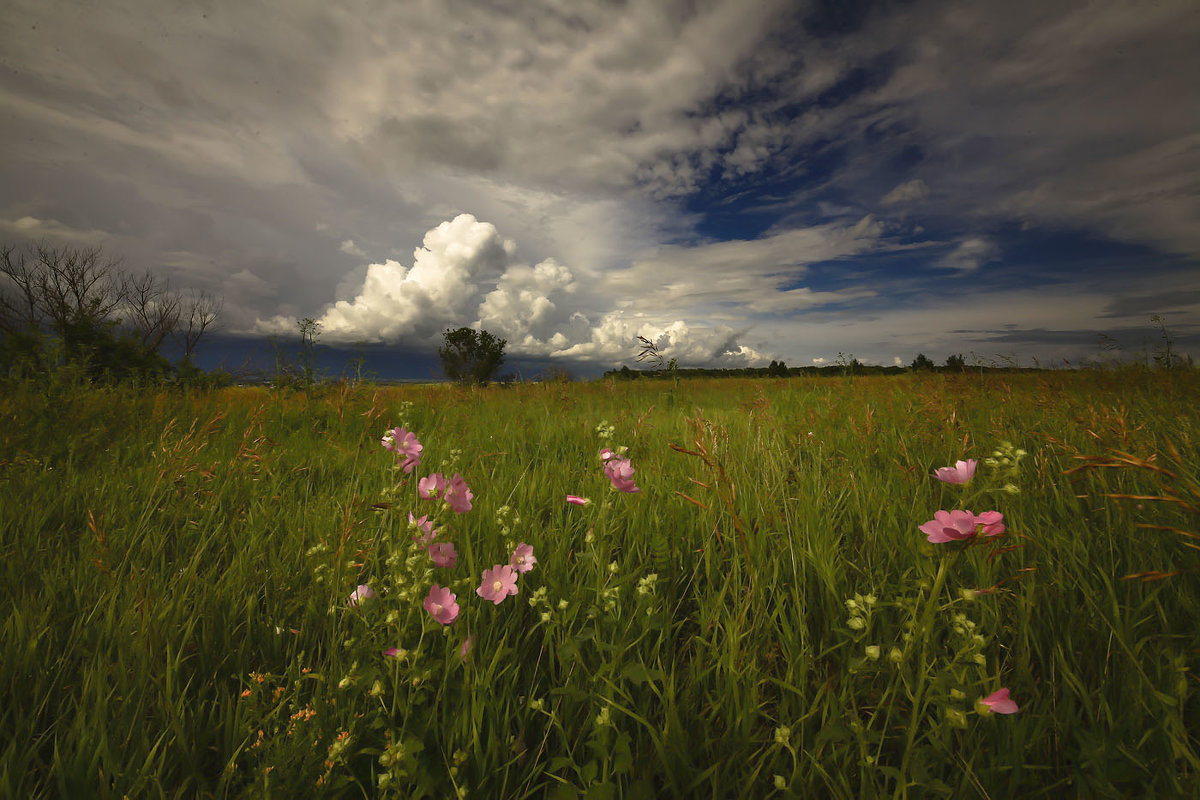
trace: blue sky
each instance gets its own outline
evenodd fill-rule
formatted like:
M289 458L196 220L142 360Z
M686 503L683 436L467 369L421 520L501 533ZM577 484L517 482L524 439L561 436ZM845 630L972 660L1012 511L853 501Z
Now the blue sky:
M1192 0L1154 2L548 2L160 3L148 0L96 3L8 0L0 51L0 242L101 246L131 267L224 297L224 336L254 341L294 331L298 317L319 318L327 345L371 342L424 363L445 328L472 324L506 337L512 358L565 365L586 374L634 361L640 334L688 367L831 363L843 352L876 364L909 363L917 355L1046 364L1138 356L1157 342L1149 317L1161 314L1182 351L1200 355L1200 108L1196 100L1200 6ZM1114 338L1119 349L1101 349L1100 334Z

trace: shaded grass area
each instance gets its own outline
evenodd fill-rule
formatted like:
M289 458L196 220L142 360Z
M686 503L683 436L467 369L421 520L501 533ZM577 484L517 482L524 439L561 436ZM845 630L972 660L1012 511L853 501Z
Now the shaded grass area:
M0 394L0 602L4 608L0 678L0 793L15 796L209 796L760 797L771 796L1058 797L1187 796L1200 778L1200 651L1197 517L1185 501L1200 483L1196 375L1112 372L999 376L918 375L884 378L547 384L469 391L432 387L333 387L311 396L244 389L194 395L106 390L44 396L24 386ZM441 527L460 555L455 568L433 570L412 545L406 513L434 510L415 493L416 476L460 471L475 494L475 508ZM931 546L917 529L936 509L1002 511L1009 532L978 546ZM516 541L533 544L539 563L504 604L483 603L473 592L482 570L506 561ZM966 488L937 483L929 473L958 459L987 457L1007 441L1027 452L1015 472L984 466ZM425 444L423 465L406 481L378 445L383 429L405 423ZM595 454L604 446L628 445L641 494L611 493ZM444 629L420 609L433 581L456 591L463 615ZM972 705L1003 686L1022 707L1016 715L984 717ZM380 597L354 610L344 604L356 585L370 582ZM1090 463L1115 450L1162 470ZM566 493L591 497L585 508L564 504Z

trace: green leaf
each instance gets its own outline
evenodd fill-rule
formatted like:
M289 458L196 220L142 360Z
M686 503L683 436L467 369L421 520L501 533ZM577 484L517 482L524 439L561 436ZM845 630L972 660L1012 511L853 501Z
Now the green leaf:
M558 756L551 759L548 763L546 769L548 773L554 773L566 767L573 766L573 761L571 758L563 756Z
M615 784L606 781L606 782L590 786L585 795L585 800L613 800L617 795L617 788Z
M630 746L632 739L628 732L623 731L619 734L612 751L613 766L612 767L614 775L622 775L631 772L633 767L633 759Z
M620 673L621 677L631 681L636 685L652 681L660 681L664 679L664 675L660 670L648 669L640 662L631 662L624 667Z

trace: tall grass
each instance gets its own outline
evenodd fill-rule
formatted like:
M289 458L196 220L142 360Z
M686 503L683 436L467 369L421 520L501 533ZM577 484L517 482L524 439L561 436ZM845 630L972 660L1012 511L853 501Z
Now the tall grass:
M448 797L1188 797L1200 783L1200 594L1194 493L1200 485L1196 375L1110 372L1026 375L554 384L468 390L434 387L329 389L311 396L244 389L192 394L108 390L44 393L17 386L0 395L0 604L0 795L16 797ZM472 512L447 516L442 536L459 550L455 568L433 568L413 540L406 515L436 508L416 495L417 476L461 472L476 495ZM929 544L918 529L937 509L1002 511L1008 533L970 546ZM507 562L515 542L532 543L539 564L520 578L519 594L493 606L474 594L482 570ZM1027 453L1015 468L983 465L967 487L940 484L930 473L961 458L987 459L1007 442ZM423 463L406 479L378 443L384 429L404 423L425 443ZM628 446L640 494L613 493L599 466L600 447ZM456 591L462 615L444 628L420 608L433 581ZM1021 708L1015 715L977 715L974 702L1005 686ZM366 582L379 596L352 609L346 598ZM591 498L586 507L565 504L567 493Z

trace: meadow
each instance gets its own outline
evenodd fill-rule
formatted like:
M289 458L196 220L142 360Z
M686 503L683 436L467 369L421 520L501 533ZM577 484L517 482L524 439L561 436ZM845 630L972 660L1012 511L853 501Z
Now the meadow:
M1127 370L1027 374L556 383L489 388L326 386L311 394L251 388L196 392L9 386L0 392L0 647L0 797L855 798L1195 797L1200 781L1200 426L1198 373ZM966 483L938 480L936 471L970 458L978 467Z

